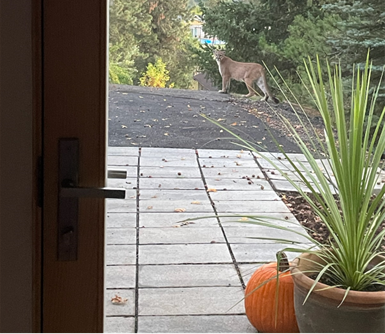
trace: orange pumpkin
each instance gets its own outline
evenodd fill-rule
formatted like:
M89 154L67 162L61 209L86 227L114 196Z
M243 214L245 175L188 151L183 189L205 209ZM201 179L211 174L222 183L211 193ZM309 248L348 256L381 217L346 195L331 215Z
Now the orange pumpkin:
M247 317L250 322L259 332L270 333L298 333L299 331L294 309L294 287L292 278L289 271L282 273L279 277L278 304L276 313L276 287L277 263L269 263L258 268L251 277L246 286L244 303ZM285 271L290 266L284 253L280 263L279 272ZM269 279L272 279L261 287L257 288Z

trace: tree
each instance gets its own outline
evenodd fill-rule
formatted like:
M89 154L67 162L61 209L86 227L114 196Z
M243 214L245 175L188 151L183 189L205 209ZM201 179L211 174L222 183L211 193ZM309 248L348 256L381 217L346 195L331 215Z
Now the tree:
M351 76L352 68L351 64L355 63L362 68L365 63L367 53L370 49L370 56L373 63L372 80L377 85L385 64L385 41L384 37L385 25L385 2L382 0L363 0L359 1L338 1L333 4L324 5L325 10L337 13L341 16L341 20L334 26L342 32L338 39L333 36L328 38L328 42L335 48L338 60L343 67L344 75ZM379 96L385 97L385 83L383 83Z
M285 1L277 0L256 0L248 2L230 1L220 1L215 8L206 7L201 1L202 19L205 23L203 28L206 33L226 42L226 53L233 59L238 61L264 63L272 69L276 66L281 72L294 77L297 65L292 58L288 57L281 51L285 46L285 41L290 35L289 27L293 24L295 17L300 15L305 19L309 17L320 18L323 14L321 7L324 1L308 1L304 4L304 0L289 0ZM212 78L218 81L218 71L215 63L207 64L208 56L202 57L203 53L212 53L211 47L198 51L201 67Z
M193 40L188 24L192 15L188 5L188 0L112 0L110 7L110 40L109 44L110 66L110 81L127 84L138 84L149 63L154 64L159 57L163 60L169 72L171 82L175 82L175 87L182 88L188 88L191 84L195 65L191 51L197 41Z
M135 64L138 69L145 69L148 63L155 63L157 58L161 58L169 71L170 81L175 83L175 87L182 88L188 88L191 84L193 71L196 65L191 61L192 55L190 50L196 42L191 35L188 22L192 20L192 14L188 5L188 0L149 0L145 2L145 10L151 17L151 34L142 37L138 46L140 51L144 56L135 60Z
M139 58L143 56L139 49L138 45L141 38L150 34L151 16L145 12L144 7L145 0L113 0L110 4L109 48L109 67L110 81L115 83L132 84L138 74L137 68L135 66L134 59Z

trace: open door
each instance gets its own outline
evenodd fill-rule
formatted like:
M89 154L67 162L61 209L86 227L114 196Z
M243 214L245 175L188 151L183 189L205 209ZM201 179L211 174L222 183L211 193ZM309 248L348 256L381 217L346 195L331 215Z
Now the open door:
M64 200L60 194L60 187L85 187L96 188L104 186L105 178L107 67L107 0L57 1L41 0L41 59L42 79L41 84L43 181L42 259L42 295L41 324L43 332L103 332L103 307L104 297L103 284L104 252L104 199L90 198L71 199L71 194ZM59 165L63 169L79 168L76 172L59 171ZM63 177L73 176L73 180L59 180L59 173Z

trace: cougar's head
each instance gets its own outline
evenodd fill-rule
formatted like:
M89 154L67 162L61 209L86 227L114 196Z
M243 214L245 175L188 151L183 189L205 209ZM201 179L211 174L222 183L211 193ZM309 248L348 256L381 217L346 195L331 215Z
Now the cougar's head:
M220 61L225 55L225 51L223 50L214 50L213 52L215 60Z

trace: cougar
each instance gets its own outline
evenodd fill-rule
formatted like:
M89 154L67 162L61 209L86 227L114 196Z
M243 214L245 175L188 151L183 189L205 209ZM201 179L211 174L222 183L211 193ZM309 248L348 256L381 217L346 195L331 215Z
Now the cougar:
M244 82L248 88L249 94L245 95L245 97L250 97L256 94L253 88L254 81L264 94L263 101L267 101L270 97L275 103L279 103L279 100L273 96L267 84L264 66L257 63L238 62L233 60L225 55L225 51L221 50L214 50L214 56L218 64L219 70L222 77L222 90L219 90L219 93L227 93L230 83L230 79Z

